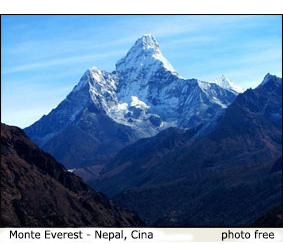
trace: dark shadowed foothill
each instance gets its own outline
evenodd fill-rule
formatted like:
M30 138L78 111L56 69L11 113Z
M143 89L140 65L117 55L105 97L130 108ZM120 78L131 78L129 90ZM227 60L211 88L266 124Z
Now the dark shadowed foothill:
M142 226L144 225L138 216L131 212L119 209L113 202L109 200L103 195L97 192L87 185L77 176L69 172L49 154L42 151L29 139L21 129L1 124L1 225L5 227L62 227L91 226Z

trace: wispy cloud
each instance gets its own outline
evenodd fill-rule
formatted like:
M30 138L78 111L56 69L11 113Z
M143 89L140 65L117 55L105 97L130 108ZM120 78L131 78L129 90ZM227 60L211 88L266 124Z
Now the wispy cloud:
M77 56L60 58L47 61L30 63L8 68L1 73L6 74L17 72L26 71L41 68L60 65L65 64L75 63L84 61L88 61L91 60L96 61L100 59L107 58L122 53L119 51L113 51L115 52L102 53L90 55Z
M204 80L212 79L223 73L240 85L246 87L255 86L267 72L276 73L282 72L282 24L280 16L201 16L194 15L162 16L148 15L146 16L6 16L1 23L2 38L1 42L2 78L1 86L2 90L3 119L12 124L26 126L56 106L76 84L85 69L95 65L102 69L112 71L117 60L126 54L137 38L146 33L150 33L155 35L165 56L182 76L189 78L195 77Z
M195 37L190 37L182 38L174 40L168 42L163 46L166 47L171 45L186 44L195 44L204 43L208 44L212 42L214 42L218 40L218 37L214 36L193 36Z

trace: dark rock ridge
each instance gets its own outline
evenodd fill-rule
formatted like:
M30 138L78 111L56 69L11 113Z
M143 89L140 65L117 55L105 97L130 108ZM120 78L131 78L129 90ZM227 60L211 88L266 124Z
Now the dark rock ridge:
M1 124L1 226L6 227L61 227L94 226L143 226L143 222L133 213L119 209L113 202L107 199L104 195L97 192L87 185L77 176L67 171L64 166L57 162L53 157L39 149L25 134L21 129Z
M216 120L226 107L234 100L238 93L238 88L229 81L223 77L216 82L206 82L195 79L185 79L180 77L163 55L157 42L152 35L144 35L134 44L125 57L118 61L116 65L116 70L111 73L102 71L95 67L88 69L69 95L54 109L48 115L44 115L41 119L24 129L28 136L43 149L51 154L68 168L74 168L91 166L102 163L107 160L124 147L142 138L150 137L169 127L190 128Z
M239 95L219 119L214 129L206 136L195 139L194 134L201 130L201 126L192 130L168 129L153 137L140 140L122 150L89 183L117 201L122 206L135 210L149 225L156 226L250 226L273 206L282 205L282 79L268 74L265 78L263 83L255 89L250 89Z
M264 214L255 221L251 226L254 227L283 227L283 222L282 217L283 209L282 205L279 205L272 208L266 213Z

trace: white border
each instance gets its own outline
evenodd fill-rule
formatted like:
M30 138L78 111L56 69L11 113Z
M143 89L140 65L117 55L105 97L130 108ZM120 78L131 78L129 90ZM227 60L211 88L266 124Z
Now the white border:
M0 14L282 14L283 6L283 0L270 0L266 1L256 0L175 0L96 0L82 0L78 1L70 0L7 0L2 0L0 3Z

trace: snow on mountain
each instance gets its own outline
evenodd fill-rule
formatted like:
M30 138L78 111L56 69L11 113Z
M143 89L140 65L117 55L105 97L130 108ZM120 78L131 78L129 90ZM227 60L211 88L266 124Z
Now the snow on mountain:
M91 123L102 123L107 118L123 127L117 126L120 130L125 130L125 133L121 131L118 133L126 135L127 143L135 138L139 138L152 136L164 129L172 126L182 128L190 128L216 119L219 114L236 98L235 85L227 79L210 83L193 79L185 79L180 77L163 55L155 38L151 34L146 34L137 40L125 56L117 62L115 71L111 73L100 70L96 67L92 67L85 72L80 81L69 95L54 109L48 115L43 117L25 130L32 140L42 146L52 140L52 149L56 144L56 137L60 135L60 142L64 141L64 129L68 126L79 127L79 131L84 131L87 123L88 130L83 133L90 133L90 128L105 128ZM111 137L111 131L107 128L107 141ZM97 141L106 139L102 137ZM101 136L104 131L100 131Z
M229 79L227 78L222 74L223 75L217 78L212 81L209 81L209 83L214 83L221 87L237 94L240 93L244 92L244 90L240 87L235 84Z
M145 35L137 40L133 47L129 51L126 56L117 62L116 69L119 80L117 95L120 102L130 104L133 95L148 106L148 112L159 115L163 122L168 122L172 125L183 128L194 126L201 122L208 121L211 117L216 116L219 110L228 106L235 96L230 92L222 91L220 95L220 87L211 86L206 82L198 83L195 79L187 80L179 76L163 55L155 38L151 35ZM214 89L214 94L208 92L209 89ZM215 104L211 107L208 103ZM206 85L207 89L202 88Z
M97 67L93 67L89 69L88 69L77 86L75 87L73 91L78 91L83 88L81 87L87 86L91 99L97 107L97 108L106 111L104 112L108 112L109 108L117 104L116 90L117 86L117 77L114 75L104 71L100 71Z
M160 49L159 45L153 35L149 34L145 34L145 35L138 39L128 52L126 56L118 61L116 64L116 69L118 73L122 73L128 77L129 82L135 80L139 76L141 71L145 68L149 68L150 72L143 77L143 81L146 82L146 77L148 77L153 73L157 71L161 66L172 73L177 75L177 73L172 66L163 55Z
M120 88L119 91L119 99L123 101L130 102L131 94L137 94L140 99L145 99L147 91L146 90L148 84L153 76L161 71L167 72L173 75L178 76L177 72L173 68L163 55L157 42L155 38L151 34L146 34L137 40L133 46L130 49L124 58L120 59L116 64L116 70L120 80L119 83Z

